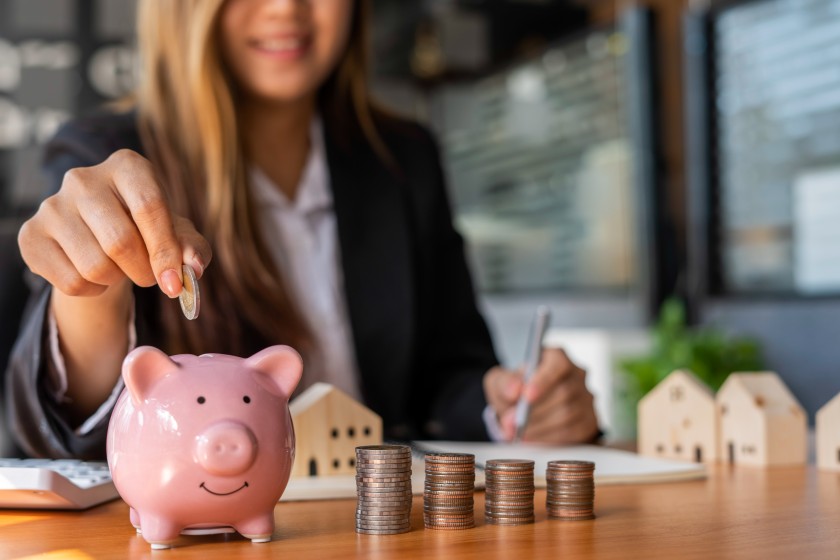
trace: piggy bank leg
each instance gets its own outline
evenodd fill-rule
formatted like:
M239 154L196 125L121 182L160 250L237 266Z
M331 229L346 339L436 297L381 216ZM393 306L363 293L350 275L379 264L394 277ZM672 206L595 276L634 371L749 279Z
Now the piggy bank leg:
M244 537L249 539L253 542L257 543L270 542L272 534L274 530L274 513L272 509L271 513L244 521L235 525L235 529Z
M141 528L141 524L139 515L136 510L132 507L130 507L130 522L135 528L138 534L142 534Z
M172 543L179 537L182 527L164 518L144 513L141 522L141 530L143 538L150 543L153 549L161 549L170 548Z

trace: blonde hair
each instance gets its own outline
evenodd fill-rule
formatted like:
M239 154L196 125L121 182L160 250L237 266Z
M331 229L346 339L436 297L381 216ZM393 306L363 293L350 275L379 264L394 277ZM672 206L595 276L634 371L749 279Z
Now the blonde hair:
M214 260L200 283L205 302L199 321L189 322L177 317L178 307L167 301L161 301L161 321L167 352L224 352L241 355L253 351L253 335L261 335L267 343L289 343L305 354L312 339L284 284L261 237L249 195L234 94L219 49L217 37L218 16L225 0L140 0L138 8L138 35L142 64L141 82L137 94L139 128L147 157L152 161L166 190L174 213L190 218L214 249ZM318 100L326 124L331 118L340 132L360 131L378 153L388 160L387 152L376 131L367 85L366 29L368 13L367 0L355 0L349 42L335 69L319 91Z

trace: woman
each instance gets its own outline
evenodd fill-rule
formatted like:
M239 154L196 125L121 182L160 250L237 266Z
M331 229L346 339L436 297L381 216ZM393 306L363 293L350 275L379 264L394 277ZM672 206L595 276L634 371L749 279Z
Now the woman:
M139 7L139 40L143 69L134 111L79 120L64 127L47 147L46 165L57 191L20 230L19 243L27 266L49 284L31 308L10 366L9 406L21 445L32 455L102 457L108 414L119 385L120 362L134 344L153 344L172 354L213 352L247 355L273 343L287 343L300 350L307 364L303 384L324 379L361 398L383 417L388 438L440 437L466 439L513 436L513 408L522 391L533 404L526 439L562 442L590 440L597 431L591 396L585 388L584 374L559 351L547 352L533 383L524 389L516 373L498 367L487 330L477 310L459 235L454 231L435 144L424 129L376 111L365 89L367 2L342 0L183 0L175 2L142 1ZM201 279L202 309L199 320L186 322L172 299L181 292L181 263L191 266Z

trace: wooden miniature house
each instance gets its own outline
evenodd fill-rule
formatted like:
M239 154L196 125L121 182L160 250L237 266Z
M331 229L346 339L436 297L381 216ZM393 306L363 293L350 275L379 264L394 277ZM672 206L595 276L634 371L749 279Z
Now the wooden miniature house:
M720 425L719 457L729 463L768 466L805 464L807 448L807 418L803 409L776 373L768 372L756 373L734 373L729 376L719 391L716 399Z
M332 385L324 383L316 383L298 396L289 406L296 435L296 456L291 476L317 476L347 474L355 474L355 447L362 445L376 445L382 443L382 420L378 415Z
M840 394L838 394L818 411L816 417L816 457L817 467L823 470L840 471Z
M708 462L717 460L717 426L715 400L711 390L688 370L677 370L672 373L645 396L638 404L638 449L640 454L652 456L699 462Z

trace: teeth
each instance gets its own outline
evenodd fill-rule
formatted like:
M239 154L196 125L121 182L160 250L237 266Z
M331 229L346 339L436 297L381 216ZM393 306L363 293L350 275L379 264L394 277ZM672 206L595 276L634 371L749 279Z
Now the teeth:
M289 39L270 40L258 42L258 47L264 50L281 52L282 51L296 50L301 47L302 43L300 39L289 38Z

